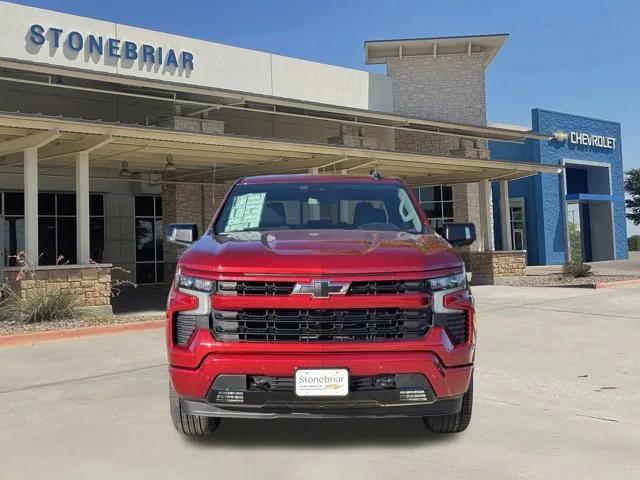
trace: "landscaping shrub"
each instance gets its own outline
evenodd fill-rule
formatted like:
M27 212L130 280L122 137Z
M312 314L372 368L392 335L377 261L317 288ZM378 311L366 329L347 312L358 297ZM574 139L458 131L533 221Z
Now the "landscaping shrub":
M69 288L65 288L53 290L46 290L43 288L36 288L26 294L19 303L19 312L21 321L26 322L40 322L71 319L75 317L75 311L77 304L77 296L71 292Z
M628 238L628 250L631 251L640 251L640 235L634 235Z
M5 321L10 321L15 319L11 311L11 302L15 300L16 296L15 292L12 291L6 283L0 285L0 322Z
M47 290L39 287L30 291L23 297L16 293L5 283L0 289L0 321L17 321L29 323L70 319L75 318L76 314L77 297L69 289Z
M570 276L576 278L582 277L586 277L592 275L591 271L591 266L580 261L578 262L569 262L563 266L563 276Z

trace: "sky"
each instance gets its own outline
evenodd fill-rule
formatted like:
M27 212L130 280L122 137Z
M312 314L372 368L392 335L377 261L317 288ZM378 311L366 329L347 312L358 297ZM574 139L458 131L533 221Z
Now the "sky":
M510 33L510 38L487 71L487 109L489 122L531 125L531 108L538 107L616 121L622 124L622 144L625 169L640 168L640 45L638 33L640 22L640 2L619 0L538 1L446 0L242 0L227 1L205 0L110 0L106 1L23 0L14 2L166 32L326 63L384 73L384 66L365 66L363 44L364 40L499 33ZM640 227L629 226L629 233L640 233Z

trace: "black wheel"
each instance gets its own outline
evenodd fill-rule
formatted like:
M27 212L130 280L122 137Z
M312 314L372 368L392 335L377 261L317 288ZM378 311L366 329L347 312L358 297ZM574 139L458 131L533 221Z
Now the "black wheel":
M171 416L174 426L178 432L191 437L198 437L203 438L212 435L218 427L220 423L220 418L197 416L183 413L178 395L171 384L169 385L170 395L170 406Z
M461 409L458 413L453 414L423 417L424 424L430 431L438 433L458 433L464 431L468 426L470 422L472 414L473 394L473 377L472 377L469 388L463 397Z

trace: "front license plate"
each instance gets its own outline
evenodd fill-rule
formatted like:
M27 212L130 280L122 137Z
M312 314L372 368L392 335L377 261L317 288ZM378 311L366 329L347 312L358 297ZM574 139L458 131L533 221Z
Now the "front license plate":
M349 392L349 377L347 369L300 369L296 371L295 380L296 395L301 397L308 396L346 396Z

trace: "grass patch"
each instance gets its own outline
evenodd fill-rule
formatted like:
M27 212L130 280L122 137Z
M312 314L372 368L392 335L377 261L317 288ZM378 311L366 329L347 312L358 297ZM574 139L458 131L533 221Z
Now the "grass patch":
M24 296L20 296L6 284L0 288L0 321L17 321L27 323L47 322L72 319L76 317L77 297L67 288L48 290L38 287L26 292Z

